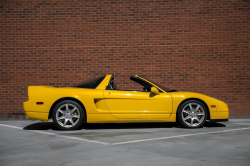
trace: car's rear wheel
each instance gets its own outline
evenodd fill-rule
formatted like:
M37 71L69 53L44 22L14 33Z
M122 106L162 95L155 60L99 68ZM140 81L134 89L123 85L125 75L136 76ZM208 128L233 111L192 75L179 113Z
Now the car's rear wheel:
M181 105L178 110L177 117L177 119L179 123L182 127L189 128L198 128L203 126L206 121L207 117L208 111L204 104L202 102L194 100L190 100L183 103Z
M52 114L52 118L56 127L62 130L73 130L79 128L82 124L85 114L83 109L77 102L69 100L64 100L66 101L62 101L57 104L56 105L53 110Z

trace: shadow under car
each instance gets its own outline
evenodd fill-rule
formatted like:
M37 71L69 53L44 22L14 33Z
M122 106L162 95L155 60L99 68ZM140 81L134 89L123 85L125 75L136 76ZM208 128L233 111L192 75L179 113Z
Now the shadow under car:
M177 124L179 123L173 123L170 122L166 123L83 123L79 129L76 130L92 130L111 129L136 129L143 128L141 129L152 128L182 128ZM58 129L57 129L53 122L36 122L38 123L31 124L23 128L25 130L60 130ZM226 125L216 122L218 123L212 123L208 121L204 124L203 128L204 127L209 127L207 128L214 127L225 127Z

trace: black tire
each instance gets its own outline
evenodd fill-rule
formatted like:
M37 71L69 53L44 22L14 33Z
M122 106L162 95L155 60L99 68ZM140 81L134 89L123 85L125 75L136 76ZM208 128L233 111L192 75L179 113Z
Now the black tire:
M79 128L82 124L84 120L86 115L84 110L77 102L70 100L65 100L56 104L52 111L52 118L55 125L58 129L63 130L74 130ZM66 122L66 126L65 124Z
M180 125L185 128L199 128L203 126L207 119L208 115L208 111L206 107L202 102L195 100L190 100L181 104L177 112L177 120ZM195 111L197 108L199 109L196 111ZM198 108L198 104L200 107ZM190 107L191 104L191 109ZM202 115L203 114L205 115Z

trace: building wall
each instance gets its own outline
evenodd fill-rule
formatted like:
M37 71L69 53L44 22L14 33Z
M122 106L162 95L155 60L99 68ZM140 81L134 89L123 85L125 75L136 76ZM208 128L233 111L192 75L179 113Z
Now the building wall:
M115 74L118 89L134 89L138 88L128 78L133 75L137 74L153 80L166 86L181 91L191 91L213 96L228 103L231 117L250 117L250 0L207 0L192 1L188 0L130 1L90 1L72 0L68 1L42 0L0 0L0 59L0 118L24 118L22 103L27 100L27 86L32 85L69 86L87 79L111 73Z

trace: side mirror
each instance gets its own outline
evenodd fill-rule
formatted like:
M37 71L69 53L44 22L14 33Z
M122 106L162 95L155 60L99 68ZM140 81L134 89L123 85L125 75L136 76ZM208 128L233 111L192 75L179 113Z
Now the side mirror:
M151 93L153 93L155 95L160 95L160 94L157 88L153 87L151 87Z

